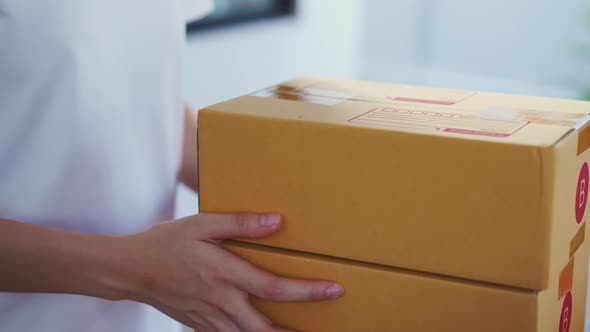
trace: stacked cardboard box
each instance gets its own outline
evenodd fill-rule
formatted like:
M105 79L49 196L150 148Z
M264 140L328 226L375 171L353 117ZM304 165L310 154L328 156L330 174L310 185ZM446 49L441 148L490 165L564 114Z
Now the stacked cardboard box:
M318 303L270 303L254 298L255 305L279 325L299 331L425 331L582 332L584 327L588 264L586 230L590 151L589 103L575 101L363 82L304 78L284 83L203 109L199 112L200 211L213 213L250 212L279 212L284 216L283 228L274 236L256 241L244 240L225 243L228 249L258 265L284 276L302 278L323 278L341 282L347 288L343 299Z

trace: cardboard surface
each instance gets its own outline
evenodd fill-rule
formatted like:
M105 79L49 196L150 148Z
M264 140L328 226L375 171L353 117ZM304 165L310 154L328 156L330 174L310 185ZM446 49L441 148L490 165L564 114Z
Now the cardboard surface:
M488 332L582 332L584 328L584 321L588 260L581 260L573 265L573 287L563 299L557 300L557 283L548 290L539 292L413 272L399 269L293 252L234 242L226 242L224 247L261 267L287 277L300 278L319 278L340 281L346 289L344 297L335 301L311 303L273 303L253 298L253 304L277 325L301 332L320 332L393 331L416 332L432 331L443 332L469 331ZM566 302L572 305L565 311L561 310ZM580 248L587 256L587 245Z
M588 258L579 254L584 237L578 234L590 213L586 213L588 175L585 163L589 161L586 116L590 111L589 103L573 101L358 82L303 79L290 82L206 108L199 113L200 205L202 212L280 212L284 217L283 229L275 236L255 242L276 247L533 290L546 290L559 283L559 274L574 255L578 263Z

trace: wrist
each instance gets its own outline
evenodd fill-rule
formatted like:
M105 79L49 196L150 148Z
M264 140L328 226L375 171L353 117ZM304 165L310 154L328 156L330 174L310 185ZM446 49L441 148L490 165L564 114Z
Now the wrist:
M89 247L95 247L90 249L91 254L90 265L85 272L90 279L92 284L96 285L95 292L87 295L103 298L111 301L130 300L133 298L134 280L131 265L132 267L128 245L128 237L105 236L101 236Z
M145 233L127 236L115 237L110 237L101 256L101 260L102 272L99 277L106 294L108 294L110 300L128 300L145 303L150 303L149 289L151 277L153 273L153 267L150 263L151 260L149 252L151 249L142 244Z

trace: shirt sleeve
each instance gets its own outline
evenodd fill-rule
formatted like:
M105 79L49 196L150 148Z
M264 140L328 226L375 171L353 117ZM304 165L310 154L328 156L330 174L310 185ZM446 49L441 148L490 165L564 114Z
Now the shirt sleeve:
M194 21L200 19L204 17L213 11L214 7L213 0L183 0L185 5L185 18L186 22Z

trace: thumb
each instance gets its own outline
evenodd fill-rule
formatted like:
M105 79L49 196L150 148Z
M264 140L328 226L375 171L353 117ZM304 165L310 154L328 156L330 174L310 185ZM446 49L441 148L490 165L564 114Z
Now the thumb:
M203 239L224 240L224 239L241 237L250 238L262 237L267 236L278 230L281 224L281 216L278 214L242 214L199 214L195 216L198 223L199 237Z

